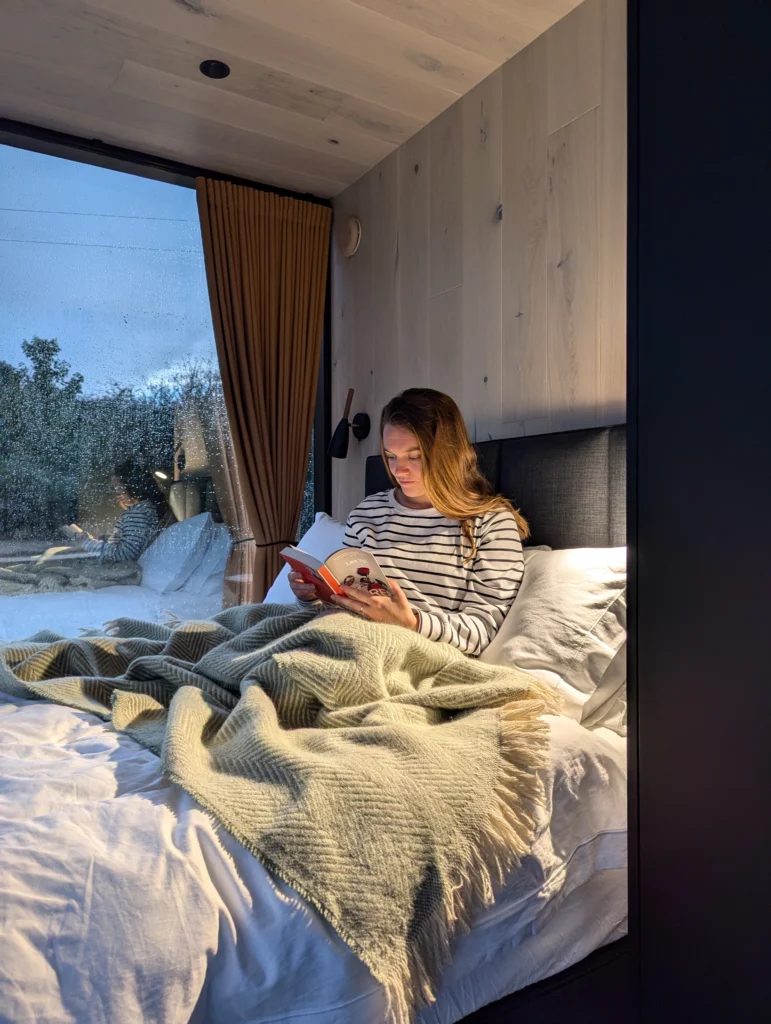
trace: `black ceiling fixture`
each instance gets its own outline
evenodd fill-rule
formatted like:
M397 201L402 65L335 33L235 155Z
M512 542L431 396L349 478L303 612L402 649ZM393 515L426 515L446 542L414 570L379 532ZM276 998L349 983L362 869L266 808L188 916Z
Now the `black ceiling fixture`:
M230 67L224 62L214 59L203 61L200 65L200 70L203 75L212 79L224 79L230 75Z

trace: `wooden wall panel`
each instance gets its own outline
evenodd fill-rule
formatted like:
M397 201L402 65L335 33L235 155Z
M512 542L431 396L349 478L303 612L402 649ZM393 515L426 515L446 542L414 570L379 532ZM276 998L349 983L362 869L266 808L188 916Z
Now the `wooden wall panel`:
M616 41L626 38L627 8L625 3L606 2L603 11L602 99L598 124L600 146L598 168L600 244L599 249L599 284L598 417L603 422L620 422L624 419L627 363L626 334L626 259L627 181L627 146L619 144L619 138L626 138L627 109L626 104L626 50Z
M501 425L502 382L501 377L502 333L501 305L502 297L502 151L503 131L502 108L502 71L492 75L466 97L462 106L463 126L462 179L462 280L461 325L462 333L461 386L459 392L455 381L453 389L467 417L470 436L478 440L497 435Z
M399 388L415 384L428 385L429 377L429 153L428 129L424 129L398 149L398 180L399 194L398 233L398 335L392 342L399 350ZM373 317L379 313L373 309Z
M399 333L399 167L398 153L393 153L367 176L369 186L367 197L371 213L372 277L370 300L372 308L377 310L377 316L370 318L368 325L368 335L362 339L363 346L371 344L373 352L374 374L374 407L369 411L371 416L378 411L398 392L400 383L400 349L396 343Z
M502 378L503 382L502 423L507 424L541 418L548 414L548 370L546 338L547 321L546 208L547 197L546 66L546 41L542 37L525 50L517 61L510 61L503 69L503 228Z
M374 405L373 393L374 371L371 335L373 236L369 233L362 240L354 259L345 259L334 246L333 259L333 305L332 320L333 342L332 365L332 400L331 417L333 429L343 414L348 387L355 388L353 414L360 411L372 412ZM357 441L351 437L348 456L344 462L333 460L332 485L333 508L340 509L355 503L362 498L365 452ZM369 208L366 177L346 191L336 212L339 216L360 215L362 210ZM346 473L335 472L337 466L345 467Z
M549 137L547 156L549 183L547 210L547 347L549 372L549 405L551 413L572 423L595 424L597 407L598 293L598 270L597 123L596 110L591 110Z
M431 298L430 303L430 365L431 369L430 386L450 394L457 394L458 382L462 380L463 366L463 340L461 316L462 288L458 286Z
M586 0L542 37L546 44L547 62L547 130L551 134L600 104L602 69L602 23L606 0Z
M626 0L587 0L404 144L335 201L335 216L358 211L363 229L361 250L349 261L334 261L333 390L339 407L350 379L358 389L356 405L371 395L370 415L376 421L383 403L404 386L429 385L452 394L460 404L472 438L501 437L622 421L625 406L626 128ZM362 495L364 455L378 450L375 435L350 457L334 464L334 512L344 516Z
M462 225L461 202L462 174L462 104L455 104L428 125L430 170L430 296L438 295L462 284Z

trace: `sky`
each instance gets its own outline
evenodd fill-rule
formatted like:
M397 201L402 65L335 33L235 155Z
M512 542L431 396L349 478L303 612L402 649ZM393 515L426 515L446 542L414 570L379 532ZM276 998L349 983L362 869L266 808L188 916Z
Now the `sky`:
M21 342L34 336L57 339L72 370L84 374L84 394L100 394L114 383L138 388L191 359L216 360L194 190L0 144L0 360L17 365L24 361Z

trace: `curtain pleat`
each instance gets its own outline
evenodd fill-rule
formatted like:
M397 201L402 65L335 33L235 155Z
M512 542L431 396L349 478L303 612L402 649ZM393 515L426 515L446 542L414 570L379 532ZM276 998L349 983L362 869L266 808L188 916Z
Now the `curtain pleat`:
M242 592L244 600L261 601L282 564L278 553L285 542L294 540L301 512L313 421L322 339L331 220L330 208L212 179L197 178L196 187L212 316L227 413L244 510L254 539L252 584Z

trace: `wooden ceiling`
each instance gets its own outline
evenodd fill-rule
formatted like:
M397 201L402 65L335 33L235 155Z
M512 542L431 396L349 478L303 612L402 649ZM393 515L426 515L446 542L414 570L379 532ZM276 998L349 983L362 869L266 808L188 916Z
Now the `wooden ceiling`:
M336 195L575 6L579 0L201 0L0 0L0 116L279 186L326 197ZM217 82L202 77L200 62L211 57L230 64L231 76Z

